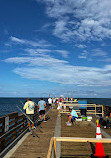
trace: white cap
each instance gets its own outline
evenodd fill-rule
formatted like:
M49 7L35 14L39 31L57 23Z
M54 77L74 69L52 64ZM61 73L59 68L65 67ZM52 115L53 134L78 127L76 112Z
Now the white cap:
M71 109L73 109L73 106L68 107Z

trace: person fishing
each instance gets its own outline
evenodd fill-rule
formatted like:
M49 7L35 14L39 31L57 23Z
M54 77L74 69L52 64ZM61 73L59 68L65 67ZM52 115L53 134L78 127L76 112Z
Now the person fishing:
M68 118L68 121L66 122L67 126L71 126L73 124L70 122L76 120L74 119L78 117L77 112L73 109L72 105L70 108L69 106L69 113L67 114Z
M26 115L28 116L27 119L29 130L34 129L34 111L35 105L33 101L30 101L32 100L28 98L23 108L25 111L26 109ZM28 119L29 118L31 119ZM30 121L31 120L33 121ZM33 123L32 124L32 122L33 122Z

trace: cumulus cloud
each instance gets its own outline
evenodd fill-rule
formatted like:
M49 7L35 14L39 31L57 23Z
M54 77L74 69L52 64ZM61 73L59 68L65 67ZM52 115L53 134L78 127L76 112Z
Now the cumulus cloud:
M110 38L111 36L111 8L110 1L108 0L92 0L94 1L88 0L55 0L57 1L49 0L43 0L42 2L46 3L47 8L46 12L48 16L54 18L55 20L55 27L53 31L53 34L65 41L75 40L86 41L86 40L89 41L94 40L92 41L98 40L102 40L105 38ZM35 1L39 1L41 0L37 0Z

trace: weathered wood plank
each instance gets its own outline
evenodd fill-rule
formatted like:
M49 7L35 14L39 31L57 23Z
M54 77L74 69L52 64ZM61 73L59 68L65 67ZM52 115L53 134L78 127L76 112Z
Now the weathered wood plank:
M47 158L51 158L51 155L54 142L54 137L52 137L50 141L49 150L48 148Z
M62 114L61 119L62 117L61 129L62 127L61 136L64 137L78 137L91 138L91 140L96 137L96 129L92 127L91 122L89 123L91 124L87 124L87 121L82 121L76 124L71 126L67 126L66 124L67 118L66 114ZM90 156L93 152L92 148L90 144L90 142L61 142L61 158L63 155L63 157L67 156L66 157L70 156L70 157L72 156L74 158L80 157L81 158L89 158ZM105 154L109 155L107 154L110 154L111 156L111 144L104 143L104 146ZM92 144L95 149L95 143L92 143Z
M37 157L46 158L47 156L48 151L51 137L55 136L54 135L54 131L56 123L57 114L57 110L53 110L53 108L48 114L49 118L46 123L44 122L42 122L41 126L42 128L39 127L42 132L43 133L41 133L38 128L38 130L34 130L40 137L39 139L36 137L33 138L31 135L28 136L15 152L11 157L12 158L14 157L19 158L23 158L21 157L28 158L35 158ZM27 156L27 151L31 151L30 152Z
M77 137L79 138L75 137L58 137L54 138L56 141L60 141L65 142L63 141L68 142L90 142L97 143L95 142L107 143L111 143L111 139L105 138L101 139L91 138L81 138Z

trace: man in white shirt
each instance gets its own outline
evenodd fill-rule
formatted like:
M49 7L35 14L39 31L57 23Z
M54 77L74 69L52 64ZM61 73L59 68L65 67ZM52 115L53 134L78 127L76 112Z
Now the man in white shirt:
M50 108L51 110L52 104L52 99L50 98L49 97L48 102Z

